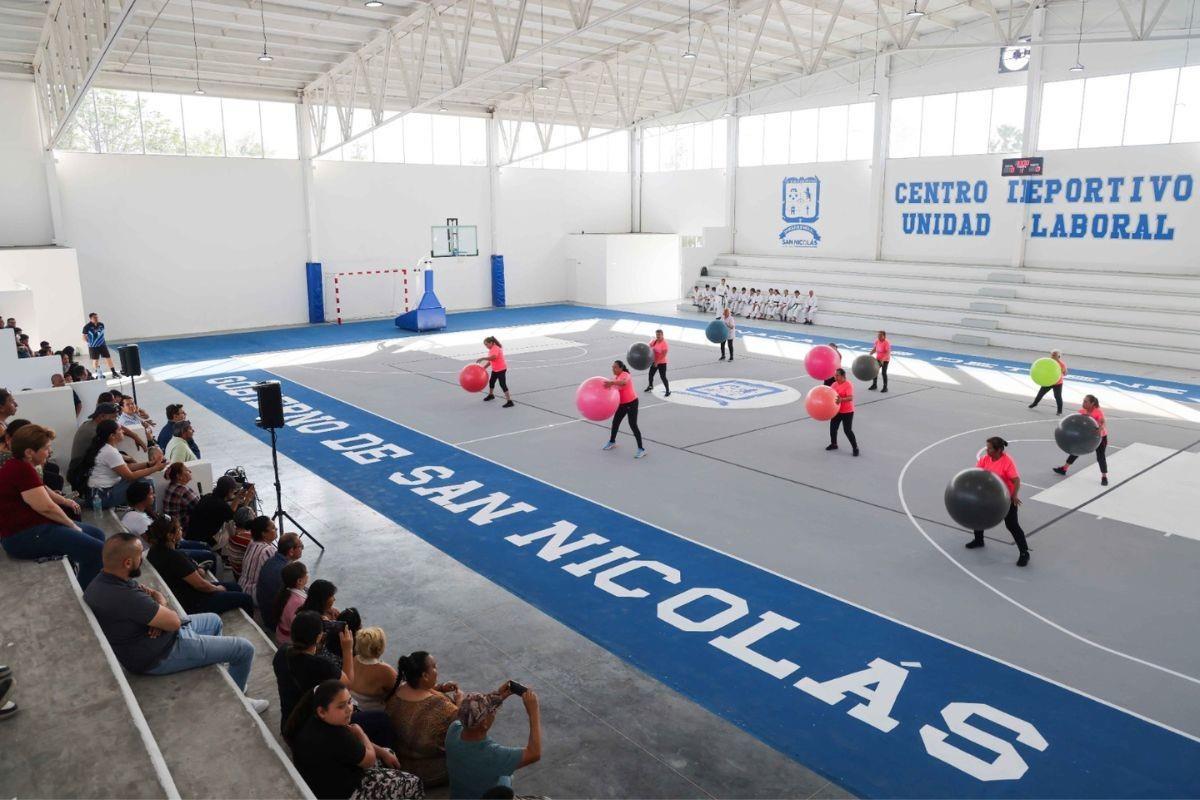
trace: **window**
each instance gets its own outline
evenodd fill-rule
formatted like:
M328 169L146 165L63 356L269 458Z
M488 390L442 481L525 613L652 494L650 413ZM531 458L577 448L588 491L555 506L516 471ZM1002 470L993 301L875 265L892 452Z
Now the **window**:
M225 149L221 104L221 99L217 97L182 95L184 131L187 155L196 156L225 156Z
M487 123L485 119L480 118L462 117L460 121L460 135L461 163L465 166L486 166L488 160Z
M297 121L297 106L289 103L263 102L260 104L260 116L262 128L263 156L267 158L294 159L298 157Z
M738 164L742 167L779 164L793 164L870 159L873 147L874 103L860 103L761 115L752 115L739 118L739 143Z
M792 163L812 163L817 161L819 112L818 108L792 112L791 126L790 157Z
M515 159L506 166L535 169L601 172L627 172L629 157L629 133L623 130L615 131L602 128L590 129L588 139L581 141L578 129L574 126L552 125L548 127L547 140L550 149L543 153L536 132L528 134L538 144L534 154ZM533 132L533 124L527 121L521 128L520 138L525 138L527 130ZM656 159L659 151L653 150L653 154ZM644 148L643 158L649 157Z
M763 144L762 165L789 164L790 112L763 115Z
M817 160L821 162L840 161L846 160L848 110L848 106L833 106L819 109L818 118L818 141Z
M433 158L433 163L440 165L459 165L461 161L459 138L459 119L445 114L437 114L432 116Z
M892 104L889 137L889 158L899 158L1020 152L1023 146L1024 126L1025 86L897 99Z
M144 152L148 154L185 155L187 151L184 135L181 99L178 95L142 93L140 97L144 143Z
M263 154L262 129L258 102L232 99L222 99L222 109L224 118L226 150L229 156L261 158Z
M1038 145L1041 150L1175 143L1200 141L1200 67L1187 67L1046 83L1043 89L1043 106Z
M433 158L432 121L430 115L415 113L402 116L406 163L433 164Z
M99 138L100 152L109 153L143 153L140 106L137 92L105 90L98 90L93 95Z
M404 153L403 118L386 124L374 132L374 154L376 163L401 163L405 161Z
M847 141L846 160L870 160L873 154L875 118L875 108L873 103L851 104L848 108Z
M643 172L660 172L720 168L724 168L727 126L724 118L708 122L646 128L643 132Z
M763 123L765 117L761 115L753 115L738 118L738 167L754 167L763 165L763 142L764 138Z

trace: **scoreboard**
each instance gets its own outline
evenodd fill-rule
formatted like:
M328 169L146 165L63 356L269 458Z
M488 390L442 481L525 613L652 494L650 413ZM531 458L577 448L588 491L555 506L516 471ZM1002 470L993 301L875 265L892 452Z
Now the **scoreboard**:
M1020 157L1003 159L1002 168L1002 177L1027 176L1039 176L1043 174L1043 157Z

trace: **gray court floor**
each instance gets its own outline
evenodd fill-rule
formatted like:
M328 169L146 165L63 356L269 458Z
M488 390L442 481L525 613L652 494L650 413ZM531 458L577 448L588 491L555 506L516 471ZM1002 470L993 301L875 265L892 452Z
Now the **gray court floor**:
M562 330L494 331L505 343L516 407L508 410L459 389L455 375L488 330L429 345L408 340L340 351L335 359L317 352L270 369L275 373L715 548L1193 734L1200 733L1200 649L1193 634L1200 605L1200 526L1193 520L1191 485L1200 469L1200 416L1131 401L1109 411L1111 487L1103 498L1092 457L1084 457L1065 481L1049 471L1063 459L1053 441L1054 405L1028 410L1029 397L963 371L900 370L886 396L858 388L855 428L863 456L825 451L827 425L807 418L802 401L758 409L693 407L642 393L641 423L649 456L637 462L627 427L615 452L601 452L608 426L579 420L573 389L645 337L641 327L606 320ZM547 757L518 781L518 791L565 797L840 796L842 790L681 697L353 501L353 487L334 487L283 458L288 509L333 544L318 562L311 546L305 560L342 588L338 598L390 632L388 659L418 648L436 652L444 675L472 688L487 688L510 676L527 679L543 696ZM968 536L949 521L942 503L942 490L952 473L971 465L989 435L1004 435L1027 483L1021 517L1034 553L1030 567L1015 568L1016 551L1003 529L993 530L983 551L962 549ZM717 362L715 347L673 340L669 376L672 380L736 378L775 382L804 392L813 384L793 352L742 345L735 362ZM244 466L267 483L270 451L246 434L189 402L207 457ZM513 744L524 740L524 713L514 708L503 713L499 735ZM140 391L143 404L158 410L178 394L168 385L151 381Z

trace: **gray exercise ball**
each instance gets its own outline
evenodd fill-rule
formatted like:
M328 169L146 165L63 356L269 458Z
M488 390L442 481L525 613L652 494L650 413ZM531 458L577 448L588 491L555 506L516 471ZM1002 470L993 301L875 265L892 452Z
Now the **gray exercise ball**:
M1102 438L1099 425L1089 414L1072 414L1061 419L1055 430L1054 437L1059 448L1069 455L1081 456L1089 454L1098 448Z
M959 472L951 480L944 491L944 500L947 511L955 522L970 530L986 530L1001 524L1009 511L1011 500L1004 481L996 474L980 468L969 468Z
M647 343L635 343L629 350L627 354L627 360L628 366L635 370L645 370L649 368L653 361L653 354L651 349Z
M852 364L852 372L857 379L861 381L875 380L880 370L880 366L877 360L872 356L868 354L864 354L855 358Z

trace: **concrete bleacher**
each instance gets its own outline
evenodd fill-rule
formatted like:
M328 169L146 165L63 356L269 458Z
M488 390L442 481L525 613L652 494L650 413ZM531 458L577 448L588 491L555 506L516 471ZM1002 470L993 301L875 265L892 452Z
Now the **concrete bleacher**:
M1148 364L1200 369L1200 353L1190 344L1200 332L1200 294L1196 275L1006 267L726 254L718 257L696 284L716 284L723 276L730 285L760 289L815 291L819 302L818 321L821 325L859 330L881 328L890 332L977 345L992 345L1043 351L1058 347L1068 353Z
M255 713L223 667L212 666L168 676L138 676L122 671L103 638L65 561L32 562L13 560L0 553L0 600L7 612L0 620L0 662L13 666L20 712L4 724L5 746L0 748L0 792L5 796L81 797L312 798L279 740L278 696L271 665L276 647L243 611L223 615L224 633L249 638L256 650L247 696L271 700L271 706L263 716ZM164 592L177 611L183 611L148 561L143 563L142 583ZM112 511L95 516L85 511L86 520L110 534L122 528Z

